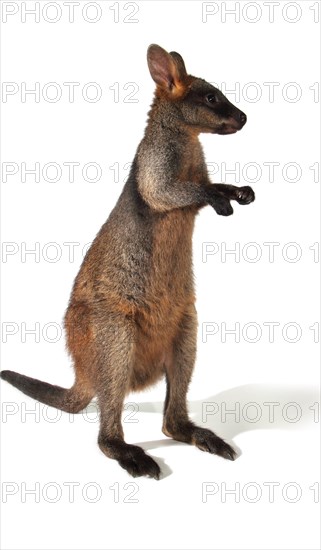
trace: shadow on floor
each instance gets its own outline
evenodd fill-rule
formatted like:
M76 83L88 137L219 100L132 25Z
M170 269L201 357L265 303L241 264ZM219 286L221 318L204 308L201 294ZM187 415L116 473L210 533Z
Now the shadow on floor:
M232 440L236 436L246 431L270 429L300 430L319 422L319 395L317 389L312 387L267 385L263 384L250 384L232 388L218 394L207 397L202 400L189 401L189 410L191 419L200 426L211 429L234 447L240 457L241 451ZM134 442L146 451L170 446L186 445L165 437L162 439L145 442ZM137 413L155 413L162 414L164 402L133 402ZM171 474L171 470L161 457L155 457L162 470L162 478L166 477ZM94 401L86 408L86 413L97 412L97 405Z

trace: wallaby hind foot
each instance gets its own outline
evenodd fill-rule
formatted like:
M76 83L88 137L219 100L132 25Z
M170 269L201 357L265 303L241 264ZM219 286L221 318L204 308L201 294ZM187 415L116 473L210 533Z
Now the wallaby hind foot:
M209 429L196 426L192 422L187 422L186 424L175 426L174 429L168 426L163 426L163 433L169 437L171 437L176 440L194 445L201 450L217 455L230 460L235 460L237 453L231 446Z
M127 471L131 476L136 477L144 476L153 478L159 480L161 472L160 468L153 458L146 454L142 448L134 445L128 444L121 440L106 439L104 436L99 436L98 443L101 450L107 457L117 460L121 467Z

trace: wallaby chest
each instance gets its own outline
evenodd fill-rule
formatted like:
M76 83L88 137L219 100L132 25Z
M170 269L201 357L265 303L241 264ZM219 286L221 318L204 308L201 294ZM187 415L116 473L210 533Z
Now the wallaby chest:
M166 293L174 299L184 295L188 289L192 272L192 238L194 226L194 221L196 212L190 208L178 209L167 213L155 221L153 228L151 272L150 287L155 293L161 291L161 294Z
M179 152L178 163L177 179L183 182L190 181L198 183L204 183L207 178L207 169L202 148L198 140L193 140L183 148L180 148Z

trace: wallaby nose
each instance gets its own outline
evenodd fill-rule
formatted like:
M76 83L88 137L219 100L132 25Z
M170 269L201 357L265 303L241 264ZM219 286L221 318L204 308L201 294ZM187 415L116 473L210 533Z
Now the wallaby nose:
M247 120L247 117L245 113L241 112L240 111L239 119L242 125L243 126L244 126Z

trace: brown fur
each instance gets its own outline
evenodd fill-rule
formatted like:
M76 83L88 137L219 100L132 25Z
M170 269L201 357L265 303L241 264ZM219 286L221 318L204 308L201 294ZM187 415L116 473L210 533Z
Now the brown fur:
M121 415L125 396L131 391L141 390L166 376L167 392L165 403L163 431L167 435L230 459L235 455L232 448L212 432L194 425L188 418L186 396L195 360L197 328L192 263L192 238L195 216L201 207L210 204L219 215L231 215L230 199L246 204L254 200L254 192L248 187L238 188L221 184L216 186L210 182L201 145L198 139L199 132L230 133L242 128L246 120L245 115L230 103L221 92L206 82L187 74L183 59L175 52L169 53L153 44L148 51L148 63L151 74L157 85L155 96L144 137L138 148L129 177L117 204L95 239L76 278L65 318L67 346L73 360L76 376L74 387L68 390L4 370L1 376L27 394L43 402L71 412L77 412L86 406L94 395L98 396L101 418L99 446L106 455L117 460L132 475L147 475L158 478L160 471L156 462L139 448L124 442ZM214 93L216 101L209 99Z

